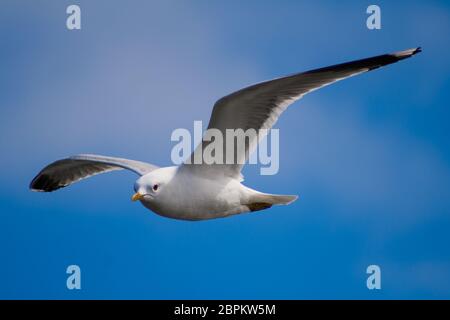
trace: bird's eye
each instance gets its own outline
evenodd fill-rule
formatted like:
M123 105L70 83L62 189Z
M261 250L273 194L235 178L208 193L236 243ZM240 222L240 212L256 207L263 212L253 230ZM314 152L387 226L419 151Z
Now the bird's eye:
M157 191L159 187L158 184L154 184L152 188L154 190L152 191Z

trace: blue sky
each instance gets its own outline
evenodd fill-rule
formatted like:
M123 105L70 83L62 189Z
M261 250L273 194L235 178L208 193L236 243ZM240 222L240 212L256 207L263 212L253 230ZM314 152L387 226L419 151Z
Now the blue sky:
M0 223L0 298L57 298L192 299L199 298L310 299L450 298L450 191L449 60L450 3L443 1L378 1L382 14L382 30L370 31L365 26L367 2L357 1L182 1L3 1L0 13L0 65L0 144L1 150ZM170 165L170 134L174 128L192 128L194 120L208 121L213 103L220 97L248 84L296 72L421 45L424 52L409 60L347 80L313 93L290 107L275 126L280 129L280 172L273 176L260 176L258 166L244 169L245 183L261 191L301 195L294 204L236 217L193 223L162 218L129 201L136 176L125 171L98 176L51 194L31 193L27 184L43 166L59 158L78 153L95 153L144 160L160 165ZM82 30L69 32L65 26L67 5L79 4L82 12ZM366 287L366 266L377 263L382 270L382 290L370 292ZM66 290L66 266L77 263L82 271L82 290Z

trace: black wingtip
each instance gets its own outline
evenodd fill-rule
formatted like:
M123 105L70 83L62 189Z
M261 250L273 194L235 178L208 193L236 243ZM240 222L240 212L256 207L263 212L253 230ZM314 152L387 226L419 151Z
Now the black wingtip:
M29 187L29 190L38 192L40 191L44 191L42 190L37 188L36 184L35 183L35 182L37 178L37 175L30 183L28 189Z
M421 47L415 47L417 48L413 48L405 50L392 53L391 56L393 56L397 59L400 60L411 57L412 56L423 51Z
M43 192L51 192L63 187L63 186L59 184L59 182L53 179L49 175L40 173L32 180L29 186L30 191Z
M29 187L29 189L32 191L40 192L44 192L46 191L44 187L46 183L45 182L46 178L43 175L39 174L30 182Z

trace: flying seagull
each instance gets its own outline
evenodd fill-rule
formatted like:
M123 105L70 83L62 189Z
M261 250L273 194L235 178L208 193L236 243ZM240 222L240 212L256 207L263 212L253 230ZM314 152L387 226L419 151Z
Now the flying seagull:
M30 184L30 189L36 191L50 192L95 175L116 170L129 169L140 176L134 185L135 194L131 197L133 201L139 200L143 205L161 216L184 220L204 220L266 209L279 204L290 204L298 198L293 195L278 195L259 192L243 185L241 171L244 162L234 162L230 164L210 164L187 161L177 167L159 167L143 162L119 158L85 154L74 156L54 162L42 169ZM220 99L214 105L208 129L217 129L224 134L227 129L270 129L288 106L308 93L337 81L381 67L410 57L421 52L421 47L411 49L331 66L323 68L295 74L259 83L242 89ZM244 160L248 160L248 155L257 145L259 137L253 137L246 147ZM211 142L204 138L191 157L203 146Z

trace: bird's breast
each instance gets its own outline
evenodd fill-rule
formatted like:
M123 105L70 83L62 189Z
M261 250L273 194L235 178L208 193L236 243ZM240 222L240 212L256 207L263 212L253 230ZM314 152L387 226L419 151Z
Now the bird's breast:
M154 199L149 201L143 200L143 205L158 214L170 218L188 220L201 220L214 218L224 216L229 212L240 206L240 183L229 180L221 181L211 180L195 177L187 178L185 179L178 179L165 186L164 190Z

